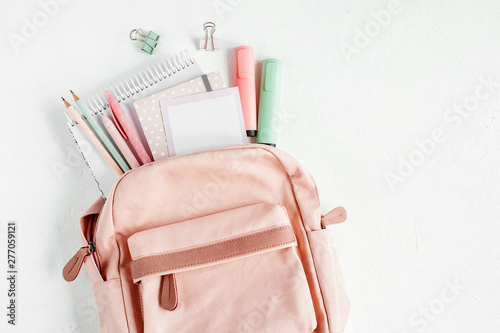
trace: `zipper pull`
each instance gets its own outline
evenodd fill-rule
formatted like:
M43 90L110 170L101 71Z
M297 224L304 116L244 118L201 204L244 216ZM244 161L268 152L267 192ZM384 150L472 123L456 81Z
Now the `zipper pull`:
M95 251L95 247L94 242L90 241L88 246L82 247L78 250L76 254L71 258L65 266L63 270L63 276L66 281L70 282L76 279L82 267L84 261L86 257Z
M347 214L346 210L342 207L341 208L340 206L335 208L321 218L321 225L322 229L326 229L327 226L344 222L347 218Z
M161 282L160 301L160 305L165 309L169 311L174 311L178 304L178 299L176 282L174 274L162 275Z

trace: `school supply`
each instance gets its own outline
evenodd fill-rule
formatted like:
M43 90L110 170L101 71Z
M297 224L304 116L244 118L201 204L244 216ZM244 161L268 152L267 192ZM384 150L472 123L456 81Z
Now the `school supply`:
M256 103L255 72L254 55L253 48L248 46L241 46L234 49L234 62L235 84L239 89L247 133L248 137L255 137L257 133L257 114Z
M70 90L76 104L83 114L86 119L107 149L119 166L123 172L129 171L130 168L112 142L104 132L101 127L93 117L92 117L90 112L87 108L84 103L82 103L78 96Z
M149 156L136 131L135 131L120 105L116 99L109 91L110 90L105 90L105 92L108 97L108 102L111 110L111 114L119 132L122 136L124 140L129 140L134 150L137 154L142 164L146 164L152 162Z
M114 125L113 121L106 116L105 115L101 115L102 122L108 133L132 169L140 166L140 163L139 163L129 147L115 125Z
M234 87L226 89L166 100L160 102L169 152L171 156L187 154L203 150L247 143L247 139L238 88Z
M93 144L116 173L117 174L122 176L123 172L102 144L97 138L92 131L89 126L85 123L80 115L74 108L74 107L63 98L62 99L67 109L76 121L76 122L82 129L88 138Z
M162 91L134 102L134 106L148 143L154 160L158 160L169 156L167 141L164 130L163 119L160 106L160 100L175 98L225 88L225 85L219 72L213 72L188 81L171 88Z
M265 59L262 64L262 70L258 118L258 128L256 142L276 146L277 140L279 121L279 115L282 74L282 64L280 60L274 59Z
M81 237L81 248L65 267L63 273L66 281L76 278L83 262L92 281L101 332L175 332L207 332L230 333L238 332L307 333L343 332L349 312L349 304L328 225L345 221L345 210L337 208L322 217L316 186L310 174L292 158L283 152L269 146L252 144L212 150L154 162L146 167L134 169L123 176L113 189L108 200L98 199L80 219Z
M151 55L153 54L158 44L160 37L160 36L152 31L148 32L148 34L145 34L142 29L135 29L131 31L130 36L131 40L143 42L141 48L141 50Z
M145 97L187 81L199 77L203 74L197 62L191 57L186 50L153 66L147 68L113 85L108 87L116 98L126 115L146 150L150 154L148 145L133 105L134 101L140 100ZM83 97L81 100L88 108L93 118L101 125L102 123L101 114L112 117L107 99L102 93L104 87L99 87L100 93L90 97ZM87 162L89 167L103 196L106 197L111 188L108 179L114 179L114 172L109 168L104 168L94 169L94 166L99 164ZM81 151L85 150L81 146L85 144L85 149L90 150L86 155L93 156L100 154L98 150L92 145L86 145L86 142L80 143L79 138L75 137L75 141Z
M77 125L75 120L70 117L65 110L64 112L67 118L67 126L74 139L77 144L78 148L88 167L94 180L97 184L103 198L106 198L112 187L118 179L118 175L111 166L86 135L81 127Z
M217 26L212 22L205 22L204 27L205 36L206 37L199 39L199 48L200 50L209 51L216 51L220 49L220 41L218 38L214 38L214 34L216 30L215 27Z

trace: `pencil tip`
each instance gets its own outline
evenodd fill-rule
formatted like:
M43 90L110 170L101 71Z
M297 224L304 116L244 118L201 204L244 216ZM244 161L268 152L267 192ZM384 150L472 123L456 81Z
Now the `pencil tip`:
M67 108L71 106L63 97L61 97L64 103Z
M71 89L70 91L76 103L79 99L79 98Z

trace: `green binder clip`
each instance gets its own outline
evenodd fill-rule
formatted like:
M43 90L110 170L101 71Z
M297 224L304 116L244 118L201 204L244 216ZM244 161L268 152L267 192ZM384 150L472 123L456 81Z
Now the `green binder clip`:
M138 41L142 41L143 43L141 49L143 51L151 55L153 54L158 44L160 38L161 37L152 31L151 31L147 34L144 33L142 29L135 29L131 31L130 36L131 40Z

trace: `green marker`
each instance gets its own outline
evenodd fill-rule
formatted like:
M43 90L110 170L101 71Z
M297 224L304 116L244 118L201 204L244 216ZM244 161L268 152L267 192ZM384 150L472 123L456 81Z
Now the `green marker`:
M89 111L83 102L70 90L72 94L76 104L83 114L95 132L106 147L124 173L131 169L127 163L123 158L112 142L104 132L99 125L91 115Z
M270 145L275 147L277 142L279 119L279 115L281 88L282 68L282 61L275 59L267 59L263 61L260 94L260 98L258 116L258 126L256 142Z

